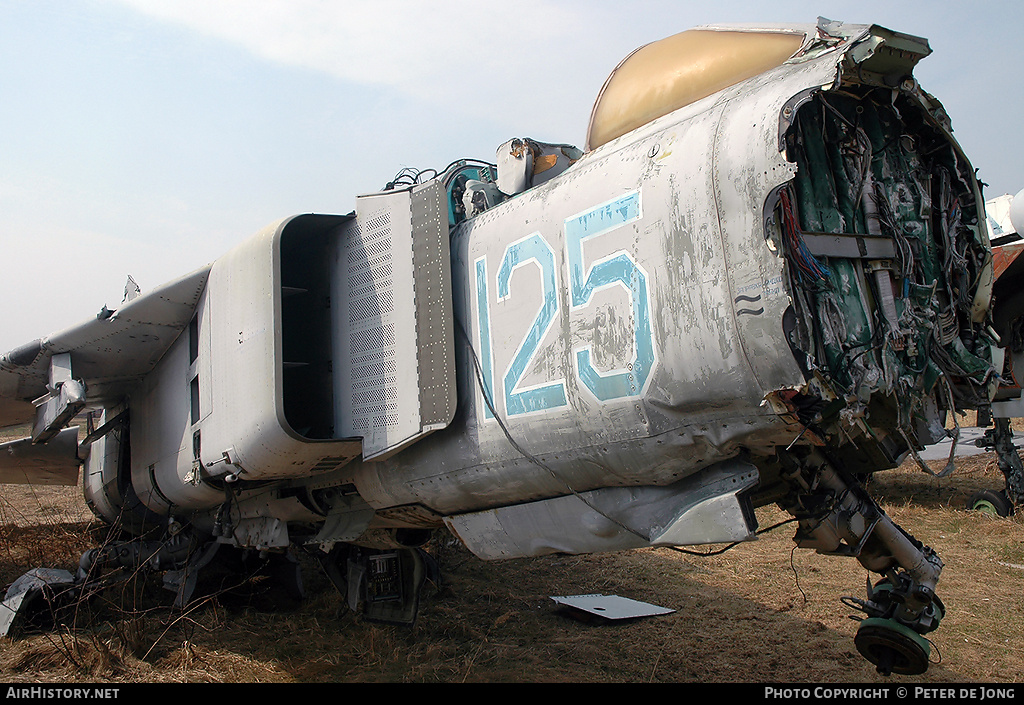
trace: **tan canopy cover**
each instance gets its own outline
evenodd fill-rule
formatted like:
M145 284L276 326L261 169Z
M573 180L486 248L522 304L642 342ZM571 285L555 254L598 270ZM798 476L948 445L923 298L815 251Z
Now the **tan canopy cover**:
M780 65L798 51L804 40L804 33L698 30L689 30L639 48L623 60L606 81L592 111L587 139L587 150L593 149L653 120L716 92Z

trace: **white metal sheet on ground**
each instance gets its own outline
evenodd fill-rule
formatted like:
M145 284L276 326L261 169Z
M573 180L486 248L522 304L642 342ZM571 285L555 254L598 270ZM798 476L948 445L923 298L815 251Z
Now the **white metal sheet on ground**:
M601 595L593 594L589 595L563 596L551 597L556 603L578 609L609 619L617 620L659 615L671 613L675 610L646 603L615 595Z

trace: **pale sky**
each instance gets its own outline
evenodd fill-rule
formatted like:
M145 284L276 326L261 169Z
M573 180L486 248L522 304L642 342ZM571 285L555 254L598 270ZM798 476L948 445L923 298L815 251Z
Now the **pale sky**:
M460 157L493 160L496 147L513 136L582 145L592 103L607 75L632 49L699 24L726 22L815 22L819 15L853 24L872 23L927 38L933 51L914 72L923 87L942 102L953 121L954 131L992 197L1024 189L1024 146L1020 137L1024 102L1020 32L1024 29L1024 5L1017 0L998 2L822 2L530 0L511 2L248 0L0 0L0 302L0 351L5 351L119 305L128 274L145 290L206 264L272 221L304 212L348 213L357 195L378 190L404 167L440 169Z

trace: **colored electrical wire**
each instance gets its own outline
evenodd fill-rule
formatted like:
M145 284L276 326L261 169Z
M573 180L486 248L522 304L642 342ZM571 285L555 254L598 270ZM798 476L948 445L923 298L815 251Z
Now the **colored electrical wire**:
M796 268L801 281L809 280L816 281L827 279L831 274L830 270L815 258L806 245L801 235L788 190L783 188L780 192L780 201L782 212L783 235L786 249L790 256L791 261Z

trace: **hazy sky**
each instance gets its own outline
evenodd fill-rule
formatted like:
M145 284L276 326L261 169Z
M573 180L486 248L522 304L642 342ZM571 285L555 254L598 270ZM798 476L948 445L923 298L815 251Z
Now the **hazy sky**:
M211 261L273 220L304 212L348 213L357 194L376 191L404 167L441 168L462 156L493 160L496 146L516 135L582 146L592 103L608 73L634 48L700 24L716 22L814 22L819 15L851 23L874 23L929 39L933 52L914 72L923 87L942 102L990 197L1023 189L1021 123L1024 112L1021 44L1024 10L1019 0L1000 2L822 2L518 0L511 2L244 0L0 0L0 302L0 350L4 351L94 315L103 305L118 306L129 273L146 290Z

